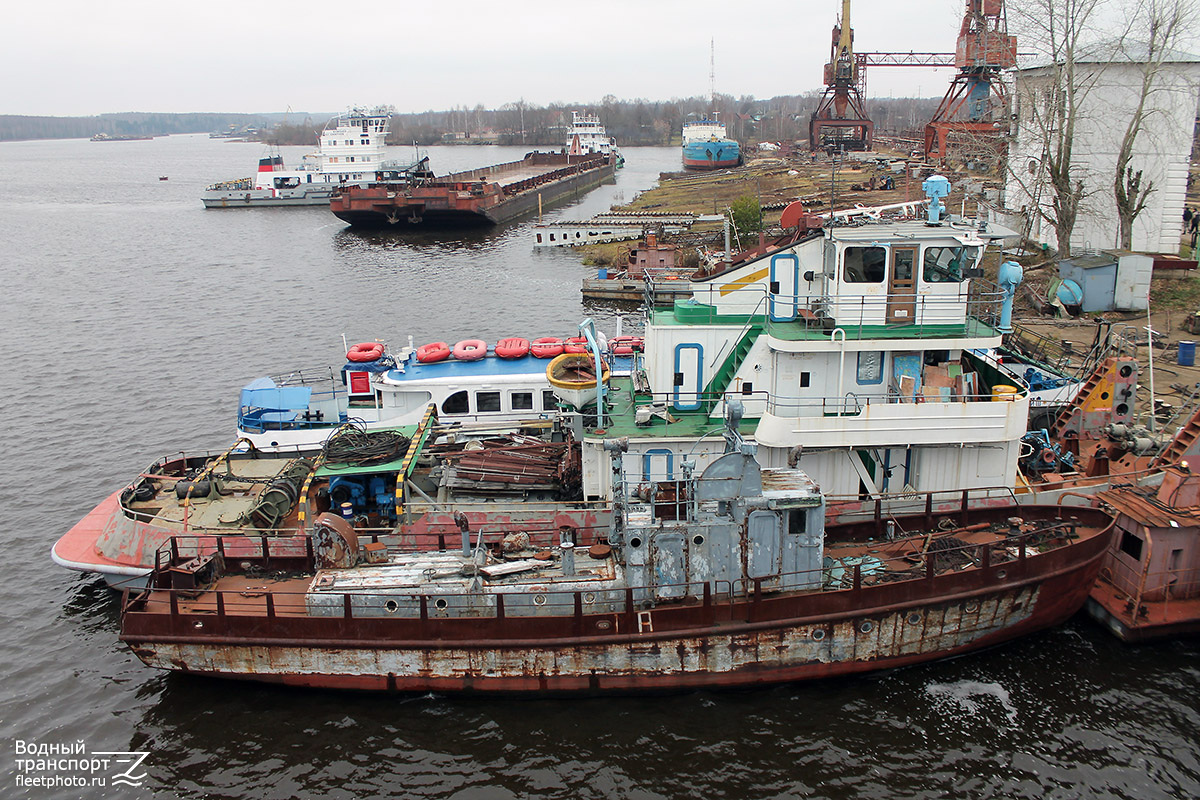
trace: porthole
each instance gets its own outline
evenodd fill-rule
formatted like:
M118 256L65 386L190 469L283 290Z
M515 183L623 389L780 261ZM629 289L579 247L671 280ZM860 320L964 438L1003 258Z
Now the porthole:
M1006 578L1007 574L1006 570L1001 569L997 571L996 576L998 579L1002 580Z
M611 621L604 619L596 621L596 626L598 630L606 631L611 629L612 625Z
M203 629L204 625L203 621L198 620L193 623L193 627L198 630Z
M436 609L443 610L448 607L448 601L444 598L438 598L434 604Z
M964 611L967 613L974 613L978 612L979 608L979 603L971 602L964 605Z
M698 534L694 536L692 541L694 545L698 546L704 544L704 539L703 535Z
M629 540L630 547L634 548L638 548L642 545L642 541L640 537L634 536Z
M916 612L911 612L907 617L907 623L911 625L916 625L920 623L922 618L920 614Z
M542 594L538 594L533 597L533 603L538 606L542 606L546 604L547 600L546 596Z
M862 634L870 633L874 629L874 625L873 621L869 620L864 620L859 624L858 629Z
M825 629L816 629L812 631L811 637L813 640L820 641L824 639L826 635Z
M595 594L591 592L588 592L583 595L583 601L590 604L595 602Z
M399 606L396 600L392 599L388 599L384 604L384 608L389 614L394 613L398 610ZM438 601L439 602L444 603L443 599Z

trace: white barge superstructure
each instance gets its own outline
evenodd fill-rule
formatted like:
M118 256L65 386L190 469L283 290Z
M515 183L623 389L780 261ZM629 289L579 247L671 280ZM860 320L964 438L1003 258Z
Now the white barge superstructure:
M365 184L378 179L378 172L401 168L386 161L385 142L394 109L388 105L371 109L354 108L330 120L319 135L317 151L304 156L300 168L286 169L281 155L273 153L261 158L254 176L219 182L208 187L201 196L206 208L231 208L328 204L331 195L338 187L350 184Z

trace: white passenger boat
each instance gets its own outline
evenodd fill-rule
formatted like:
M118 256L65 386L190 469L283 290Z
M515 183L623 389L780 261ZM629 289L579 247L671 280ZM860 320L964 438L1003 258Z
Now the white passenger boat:
M380 172L411 173L425 169L423 162L403 165L385 159L385 142L394 108L381 106L370 110L354 108L329 121L320 134L316 151L304 156L300 168L286 169L281 155L274 153L261 158L255 176L223 181L209 186L201 196L207 208L236 208L269 206L326 205L335 190L346 184L365 184L378 179Z

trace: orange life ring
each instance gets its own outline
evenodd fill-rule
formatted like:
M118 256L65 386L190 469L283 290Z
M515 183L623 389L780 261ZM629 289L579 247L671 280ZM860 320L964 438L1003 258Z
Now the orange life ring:
M564 352L574 354L583 353L587 353L587 340L583 337L573 337L566 340L564 348Z
M614 355L630 355L636 352L644 352L644 338L635 336L622 336L616 337L609 342L610 352Z
M443 342L437 342L424 345L416 349L416 357L418 362L425 363L432 363L442 361L449 357L451 351L447 343Z
M479 360L485 357L488 349L486 344L483 340L474 339L470 340L463 340L455 344L453 350L454 357L459 360L470 361Z
M530 343L527 339L516 337L512 337L499 340L495 348L495 354L499 357L509 359L519 358L527 355L530 349Z
M562 354L564 347L561 339L554 337L542 337L532 341L530 348L532 353L535 357L544 359L548 358L552 358Z
M364 342L352 346L348 351L346 356L349 361L356 362L368 362L377 360L383 356L384 352L384 345L378 342Z

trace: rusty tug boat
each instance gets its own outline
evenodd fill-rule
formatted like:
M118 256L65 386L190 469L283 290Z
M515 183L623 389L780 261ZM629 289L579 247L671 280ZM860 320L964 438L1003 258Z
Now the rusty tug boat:
M531 152L520 160L447 175L438 179L426 173L380 172L370 184L344 186L331 198L330 207L335 216L353 226L384 228L400 224L415 228L446 228L479 227L504 223L560 202L578 198L583 193L614 178L615 158L610 155Z
M432 439L419 428L407 442L396 486L396 525L381 532L329 512L318 514L305 535L173 537L159 552L147 589L125 600L121 638L149 666L192 673L321 687L411 691L600 693L762 684L865 672L965 653L1060 623L1083 606L1111 537L1112 519L1097 509L1032 506L976 509L966 492L957 511L922 514L827 526L821 489L796 467L762 468L738 431L740 406L732 401L726 413L725 452L700 472L685 462L682 479L628 484L623 473L620 439L605 445L613 461L614 499L606 515L584 501L525 497L519 518L494 497L399 503L409 465L427 461ZM305 484L299 502L315 511L331 505L330 495ZM568 431L563 447L564 464L578 456Z

